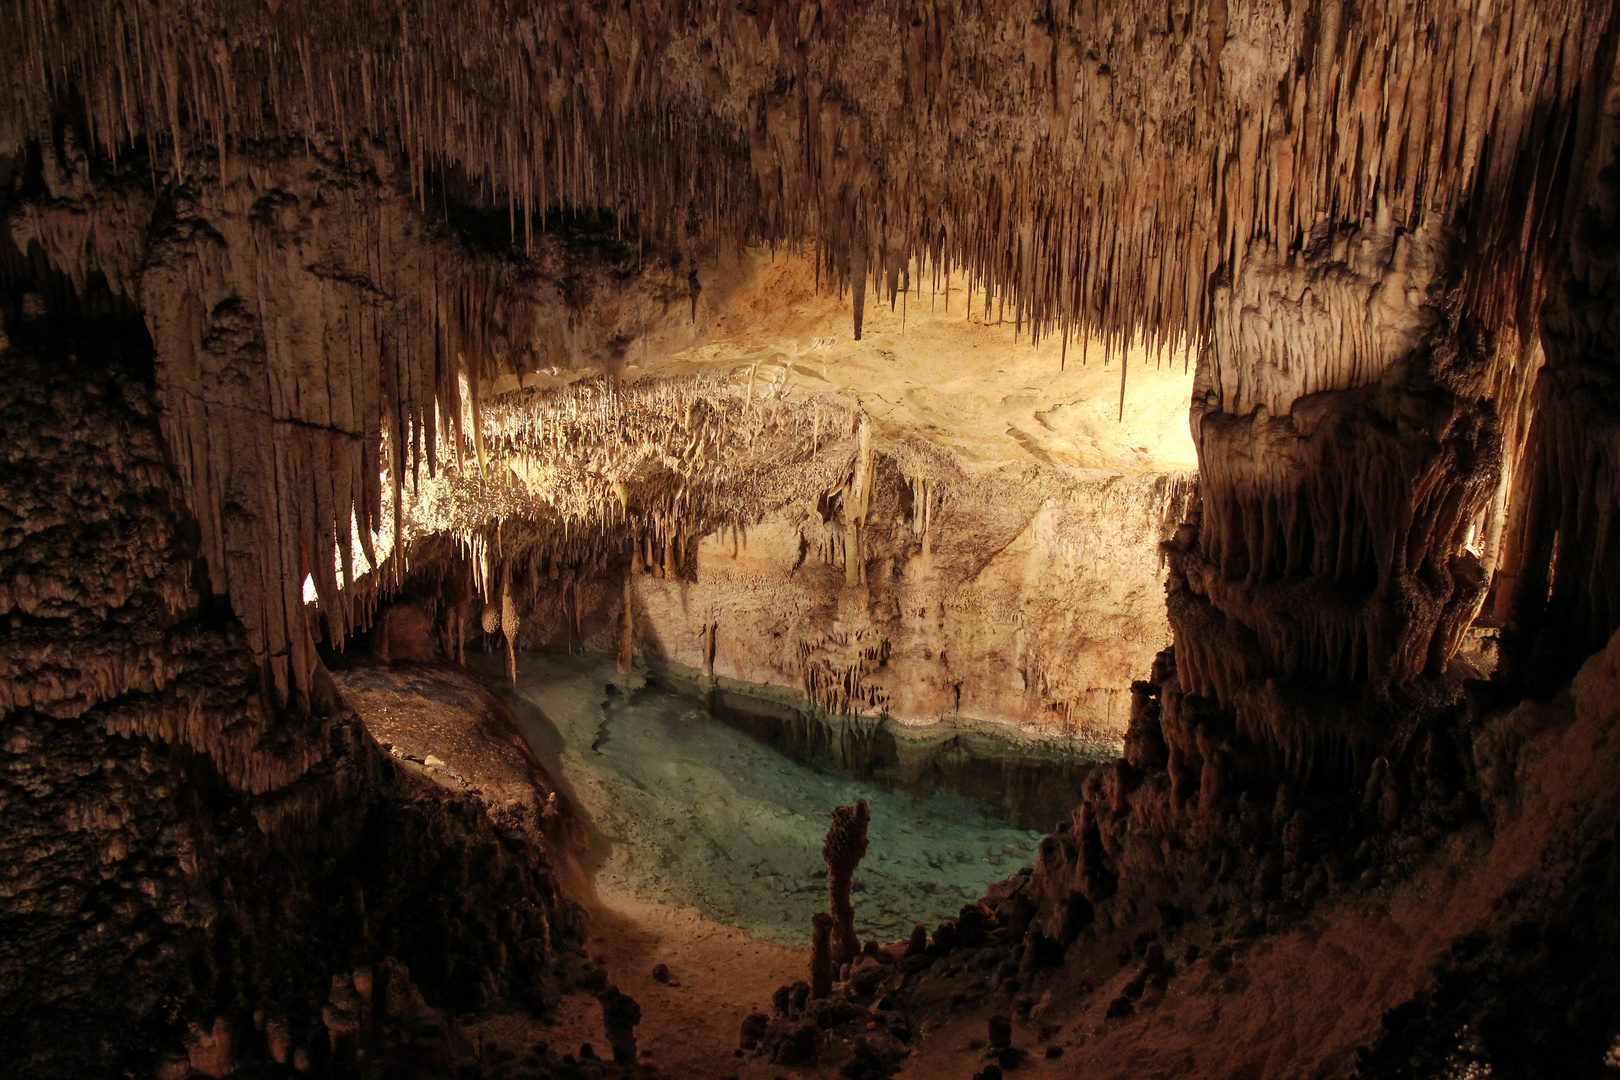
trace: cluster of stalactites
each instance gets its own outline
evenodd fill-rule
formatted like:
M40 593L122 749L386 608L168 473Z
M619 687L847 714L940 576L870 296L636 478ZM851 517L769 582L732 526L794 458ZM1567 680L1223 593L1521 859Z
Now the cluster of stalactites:
M621 567L671 580L688 575L696 541L709 533L743 528L761 513L793 500L814 503L818 492L849 489L861 477L869 497L873 471L870 430L859 408L845 398L759 399L741 373L628 383L601 376L562 387L516 391L489 398L458 432L438 426L437 470L401 487L401 541L406 551L431 548L435 537L454 537L469 576L468 593L479 598L491 633L506 631L501 608L509 601L520 616L558 588L573 607L576 636L580 631L576 588ZM405 565L405 559L390 562L381 587L392 587Z
M891 650L891 642L872 630L836 631L815 640L801 640L796 647L805 698L827 713L848 715L886 712L890 702L888 691L867 679L886 664Z
M1526 256L1558 219L1559 156L1573 124L1572 103L1597 62L1613 6L1588 0L1334 2L1242 8L1180 0L1154 7L1123 0L984 7L961 0L850 5L791 0L741 7L700 2L477 4L215 0L176 6L121 0L69 13L61 0L20 0L0 20L0 56L21 98L0 122L0 150L47 131L58 107L77 101L94 145L112 154L142 141L177 179L213 160L223 175L246 146L299 140L349 151L375 141L408 165L412 191L425 193L432 169L466 174L507 214L512 236L530 242L549 208L612 210L635 228L686 245L696 235L815 240L838 279L873 283L893 297L913 260L942 273L964 268L981 292L1032 329L1162 344L1206 336L1216 279L1236 280L1253 244L1285 249L1305 242L1322 222L1394 221L1409 228L1474 198L1498 210L1474 235L1468 297L1484 316L1513 311L1534 271Z
M153 341L165 436L198 521L212 590L231 599L278 702L307 688L314 661L312 629L336 642L368 623L378 572L397 585L404 564L384 567L389 551L404 551L404 496L445 465L484 460L482 400L494 374L511 367L567 363L574 347L593 349L595 326L559 343L539 330L558 304L531 262L475 256L377 180L312 159L293 169L281 159L247 162L231 184L199 183L180 190L170 208L176 228L152 228L159 202L144 185L121 182L96 189L83 174L83 157L70 146L41 153L49 198L21 206L9 222L12 241L25 250L34 245L82 292L99 272L112 290L140 302ZM305 580L318 598L320 628L307 624Z
M366 618L347 584L383 562L376 540L393 530L391 549L402 552L403 490L439 470L446 447L455 459L477 453L476 440L462 430L462 383L470 385L472 414L491 351L486 339L500 276L487 265L415 242L409 226L358 206L340 218L349 250L365 280L391 297L389 305L359 302L360 285L304 274L305 248L265 249L252 270L230 264L238 250L154 262L141 281L148 296L180 298L179 311L149 308L167 437L199 518L214 590L229 595L267 663L277 697L284 700L290 685L305 689L314 662L299 583L312 578L329 640L340 642ZM325 393L311 392L306 375L314 352ZM255 376L268 379L269 401L254 394ZM252 512L234 520L225 508L234 502ZM255 282L258 292L242 297L242 282Z
M470 455L442 466L437 476L408 491L405 515L412 535L485 529L502 520L520 520L552 530L563 544L578 538L612 537L617 550L633 537L645 563L663 565L662 549L680 547L703 532L825 484L843 459L819 452L843 441L855 457L860 411L840 397L757 400L743 373L624 383L609 377L589 378L562 388L523 390L495 397L480 411L477 427L482 451L476 464Z

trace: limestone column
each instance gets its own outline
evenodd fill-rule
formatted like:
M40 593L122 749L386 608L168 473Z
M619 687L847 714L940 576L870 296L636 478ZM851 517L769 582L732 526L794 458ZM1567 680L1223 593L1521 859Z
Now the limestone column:
M620 623L620 633L617 656L617 672L623 676L631 672L633 657L633 574L627 569L623 578L623 606Z

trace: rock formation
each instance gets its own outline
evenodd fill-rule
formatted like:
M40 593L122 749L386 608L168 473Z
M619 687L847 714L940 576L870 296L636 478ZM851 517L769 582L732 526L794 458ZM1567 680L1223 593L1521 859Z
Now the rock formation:
M949 5L915 15L883 4L855 16L798 4L746 14L675 5L608 19L567 7L535 12L510 36L472 12L375 14L363 8L213 8L224 37L212 60L171 22L106 8L77 35L51 34L50 5L38 0L8 12L18 100L0 143L47 194L13 229L79 284L100 272L121 296L146 295L163 382L230 385L164 411L202 525L214 592L229 595L279 692L305 690L312 654L298 627L299 550L366 548L383 526L378 450L387 434L392 492L435 460L439 430L462 428L462 379L474 409L493 376L541 350L537 365L620 364L628 345L677 334L674 303L715 236L815 241L828 274L855 287L857 337L868 278L890 298L961 266L973 293L1035 334L1211 343L1210 372L1276 368L1306 396L1367 385L1397 359L1429 309L1413 295L1455 278L1458 327L1534 305L1540 247L1563 206L1550 133L1573 123L1582 85L1607 76L1602 18L1580 3L1503 5L1478 18L1461 5L1428 22L1397 11L1172 9L1150 15L1127 4L982 16ZM638 270L651 246L661 264L636 304L596 294L577 275L537 291L522 284L580 252L554 207L632 221ZM435 195L477 207L464 228L498 245L500 217L511 254L469 258L424 234L407 212ZM186 188L149 252L143 235L157 205L129 163L140 139L151 170ZM274 454L264 433L229 454L207 425L257 413L290 428ZM1505 209L1477 228L1455 269L1440 255L1459 227L1446 213L1469 199ZM337 577L318 557L309 569L332 636L351 622ZM1514 397L1534 359L1502 340L1490 385ZM77 119L45 154L32 150L67 88L77 92ZM1215 419L1292 401L1220 385ZM339 400L292 391L301 364L350 390ZM1399 675L1422 659L1421 631L1400 647ZM1247 357L1253 328L1297 320ZM1324 626L1346 642L1327 651L1395 648ZM369 41L356 65L334 42ZM1202 167L1207 184L1175 183L1175 173ZM1232 516L1214 492L1212 525ZM297 160L322 162L293 180Z
M1314 234L1324 220L1382 216L1405 224L1473 197L1506 201L1483 240L1508 257L1540 232L1512 210L1549 224L1561 210L1548 157L1589 73L1602 72L1606 8L1578 3L1443 6L1427 19L1394 2L1370 8L1178 5L1152 10L1124 1L984 11L952 3L916 8L890 2L856 10L793 2L743 9L662 3L603 15L584 5L528 7L496 21L482 8L209 5L195 28L118 3L96 12L75 34L58 33L49 0L30 0L8 10L6 42L18 102L0 136L9 153L50 128L55 94L77 89L85 149L128 158L132 139L151 139L151 163L180 181L239 169L242 149L286 140L364 160L367 144L394 150L398 185L421 203L440 192L441 172L477 194L510 240L532 246L557 206L611 210L647 237L737 235L818 240L830 275L874 281L895 295L911 259L969 268L987 303L1006 302L1036 330L1098 328L1127 338L1142 329L1158 342L1206 332L1223 266L1240 273L1254 243L1283 250ZM1511 282L1519 266L1481 259ZM1495 311L1512 312L1512 300L1489 296Z
M547 967L579 937L578 912L558 891L573 827L543 775L513 763L520 815L475 796L469 761L383 752L356 706L381 689L341 654L368 631L373 660L462 659L468 617L517 671L520 646L614 651L623 676L651 662L792 687L815 709L927 719L954 712L1123 747L1021 874L899 957L863 957L842 990L790 992L755 1042L780 1065L843 1052L854 1077L899 1068L907 1006L1036 1018L1031 986L1096 1028L1101 1061L1154 1014L1237 1031L1202 1059L1211 1076L1256 1071L1247 1036L1285 1039L1256 1018L1316 963L1356 983L1342 995L1301 993L1286 1038L1292 1071L1597 1070L1614 1022L1613 839L1585 810L1609 808L1613 636L1620 625L1616 396L1620 14L1602 0L1123 0L465 3L13 0L0 9L0 448L0 841L0 1012L18 1074L228 1074L256 1055L307 1072L421 1042L441 1073L459 1061L447 1012L507 998L543 1008ZM857 959L849 891L865 842L864 804L837 811L827 848L832 959ZM1209 993L1257 994L1219 1017L1178 1012L1188 970ZM1190 406L1188 451L1129 425ZM635 1065L628 1005L608 1024ZM1385 918L1355 908L1375 889L1401 909ZM1399 932L1407 947L1341 955ZM836 293L838 330L812 309Z
M638 1060L635 1028L641 1021L641 1008L633 999L619 990L617 986L610 986L597 996L602 1009L604 1025L615 1063L635 1065Z
M5 887L8 932L0 949L1 1002L16 1048L8 1067L20 1076L96 1075L127 1068L149 1072L159 1051L187 1042L192 1068L223 1076L244 1053L290 1054L348 1024L354 1008L334 1001L328 1023L306 1003L326 1000L333 979L390 956L402 959L443 1006L481 1007L495 996L529 1002L548 963L579 937L578 910L558 894L556 856L534 836L511 833L474 795L426 784L381 751L322 671L306 713L281 712L265 697L243 627L198 588L196 534L181 515L185 499L166 456L143 369L152 359L136 327L115 318L77 324L48 319L14 327L1 410L8 435L0 548L8 626L0 654L6 676ZM287 1016L259 1035L246 1020L256 1010ZM486 903L503 916L467 919L463 913Z
M826 998L831 991L835 968L832 939L835 922L834 916L826 912L817 912L812 917L811 972L811 997L815 999Z
M854 912L851 900L854 872L868 849L867 828L871 813L863 798L853 806L839 806L834 809L822 854L827 867L828 913L833 919L831 946L832 963L840 966L850 964L861 950L854 925Z

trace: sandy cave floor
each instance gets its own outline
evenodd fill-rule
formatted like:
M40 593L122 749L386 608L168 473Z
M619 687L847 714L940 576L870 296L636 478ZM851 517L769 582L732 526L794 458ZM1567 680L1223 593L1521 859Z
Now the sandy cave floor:
M757 942L742 932L704 919L697 911L605 891L592 915L589 952L605 962L611 979L642 1006L643 1018L636 1035L645 1060L673 1078L714 1078L734 1074L741 1080L786 1075L820 1075L820 1071L774 1067L765 1059L734 1057L740 1023L752 1011L767 1010L775 987L804 978L809 966L809 951ZM561 1050L591 1041L599 1051L605 1046L600 1007L589 993L565 997L549 1033L553 1046ZM651 974L657 964L668 965L672 981L666 986Z

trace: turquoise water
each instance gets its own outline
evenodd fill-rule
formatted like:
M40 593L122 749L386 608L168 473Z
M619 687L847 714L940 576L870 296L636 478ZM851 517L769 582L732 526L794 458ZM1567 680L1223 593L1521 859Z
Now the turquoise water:
M811 915L825 907L825 871L820 852L832 807L865 798L871 806L870 846L856 876L854 900L860 936L884 942L904 939L917 921L932 926L982 894L985 887L1032 863L1041 833L1010 826L960 795L938 789L922 800L873 780L859 780L803 766L707 714L700 699L659 683L619 688L610 662L596 657L524 654L517 689L504 691L530 743L592 821L598 888L698 909L707 918L772 943L807 946Z

